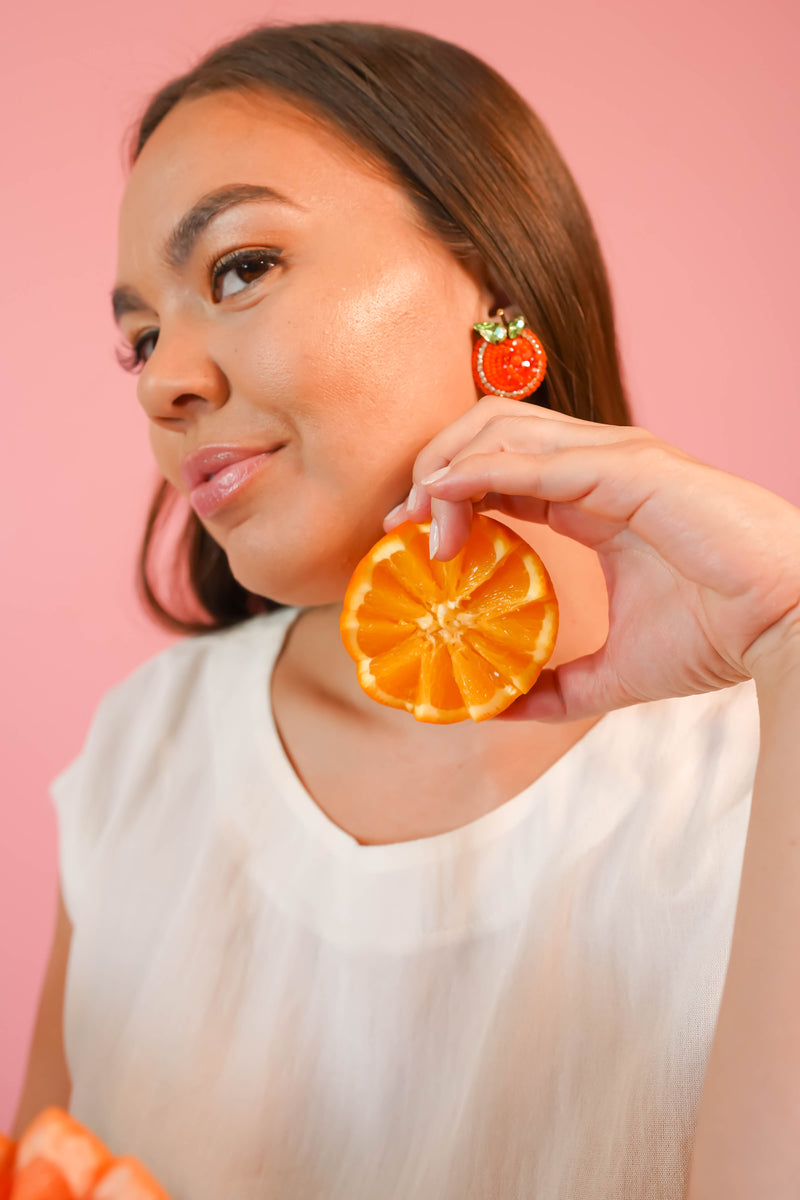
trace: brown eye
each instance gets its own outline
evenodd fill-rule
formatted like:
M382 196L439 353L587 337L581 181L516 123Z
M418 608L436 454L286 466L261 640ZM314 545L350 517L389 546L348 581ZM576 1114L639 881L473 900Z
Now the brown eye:
M214 300L218 301L240 292L263 276L280 258L280 251L254 250L246 250L227 255L215 264L212 274L212 292Z

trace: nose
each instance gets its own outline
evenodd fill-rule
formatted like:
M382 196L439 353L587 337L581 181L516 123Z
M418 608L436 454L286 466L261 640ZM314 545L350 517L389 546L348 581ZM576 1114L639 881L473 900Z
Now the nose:
M189 420L194 412L222 406L229 397L229 382L221 366L209 349L208 340L200 327L184 322L167 325L163 323L153 349L140 375L137 390L138 400L148 417L156 423L164 423L174 428L176 423Z

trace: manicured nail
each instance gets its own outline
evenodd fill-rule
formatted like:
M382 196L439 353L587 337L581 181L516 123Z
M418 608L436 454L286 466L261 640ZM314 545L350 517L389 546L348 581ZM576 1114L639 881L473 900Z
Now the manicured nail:
M449 465L434 472L420 481L422 485L426 486L437 481L445 475L450 470Z
M418 500L418 489L416 485L413 485L410 490L406 502L407 507L410 511L414 509Z
M405 501L396 506L385 515L384 521L392 520L400 511L404 507Z
M435 518L431 520L429 535L429 555L430 559L434 559L437 553L439 545L439 533L438 524Z

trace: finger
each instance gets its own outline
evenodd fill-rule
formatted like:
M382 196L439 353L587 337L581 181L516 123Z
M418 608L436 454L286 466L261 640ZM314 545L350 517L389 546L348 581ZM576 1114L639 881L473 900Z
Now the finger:
M431 531L431 557L441 561L447 561L453 558L468 540L472 522L473 507L470 501L454 502L432 499L430 505L432 518Z
M568 721L564 704L556 678L556 670L544 669L531 690L527 693L520 696L508 707L492 719L498 721L537 721L556 724Z
M604 446L632 442L656 444L657 440L649 433L634 427L621 427L598 425L594 423L555 419L544 423L527 415L518 415L521 410L519 404L513 415L506 413L493 415L466 445L457 451L446 466L438 467L429 475L419 476L418 471L426 452L419 456L414 468L415 481L405 506L402 518L418 521L427 520L431 514L429 482L458 466L465 458L473 459L476 455L501 454L517 457L522 454L545 454L570 446ZM454 529L463 527L463 521L454 523ZM452 552L456 553L460 546L454 542Z
M444 466L448 465L456 453L474 437L487 422L495 416L516 415L520 402L492 396L484 396L459 417L439 431L418 454L414 467L413 477L416 481ZM534 406L525 406L532 411Z
M455 557L467 542L470 533L473 517L476 512L504 515L515 519L543 524L550 524L550 506L548 502L528 497L510 497L488 492L484 499L474 502L466 501L454 502L431 498L430 509L432 516L436 521L437 552L431 555L441 561L447 561Z
M609 426L495 397L485 397L470 410L437 434L419 454L413 468L414 483L406 500L383 519L387 531L406 520L425 521L431 517L430 499L426 480L432 475L478 453L547 453L559 448L578 445L603 445L626 441L658 440L646 431L634 426Z
M422 478L449 466L456 451L469 443L489 420L503 414L509 416L516 413L519 402L496 397L484 397L469 410L437 434L422 450L415 461L412 473L413 482L408 496L385 516L383 526L387 532L408 520L422 523L432 518L430 497L425 487L420 484ZM440 517L446 510L440 508Z
M461 417L439 432L420 453L415 461L413 476L415 482L420 482L439 469L473 453L490 453L500 451L519 453L544 453L558 448L579 445L602 445L616 442L647 439L655 441L654 435L635 426L615 426L580 420L561 413L554 413L515 401L492 398L493 404L481 401Z
M383 523L386 532L408 520L420 523L431 519L430 497L420 481L423 477L449 466L455 451L469 442L488 420L501 413L512 414L519 402L496 397L483 397L480 401L435 436L416 457L412 473L413 484L406 499L387 514Z
M532 690L521 696L494 719L499 720L532 720L556 724L579 720L598 715L639 702L643 698L630 696L621 685L617 677L608 667L605 646L595 652L555 668L543 670Z
M493 453L471 455L455 463L441 476L425 485L433 498L452 501L482 501L489 493L534 498L540 501L559 502L576 502L603 488L602 499L608 518L626 520L650 490L646 461L642 458L635 462L618 447L577 446L539 454L521 454Z
M388 532L407 521L412 520L421 523L431 518L431 498L424 489L418 489L422 494L422 502L415 502L414 495L415 490L413 486L406 499L389 512L383 519L383 529Z
M519 520L532 523L546 524L550 522L550 505L548 501L526 496L510 496L492 492L488 492L482 500L476 500L473 504L473 512L490 513L495 512Z
M476 455L453 465L443 477L430 484L431 500L470 501L475 509L482 512L495 507L498 512L533 523L545 524L556 531L595 549L621 533L638 512L637 526L641 521L653 487L653 465L651 459L631 464L629 456L616 453L613 447L578 447L543 455ZM456 552L462 547L448 541L448 552Z

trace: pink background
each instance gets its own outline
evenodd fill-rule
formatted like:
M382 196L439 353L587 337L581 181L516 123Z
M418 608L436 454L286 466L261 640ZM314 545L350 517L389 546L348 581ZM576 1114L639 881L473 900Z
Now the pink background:
M133 381L116 366L107 296L114 273L116 209L123 184L121 138L150 92L216 42L264 19L381 19L448 37L488 59L527 97L554 135L593 213L615 292L621 347L638 422L711 463L749 477L800 504L797 304L800 192L796 143L799 79L796 69L797 11L790 0L691 1L617 0L489 5L483 0L402 0L300 3L193 0L141 0L130 6L87 0L32 2L15 6L0 49L0 110L4 115L5 203L0 369L3 412L11 427L3 449L2 721L5 775L0 806L0 1130L11 1128L54 922L57 876L55 815L47 795L48 782L79 752L93 709L104 690L169 641L140 611L133 591L134 559L154 476L143 417L135 401Z

